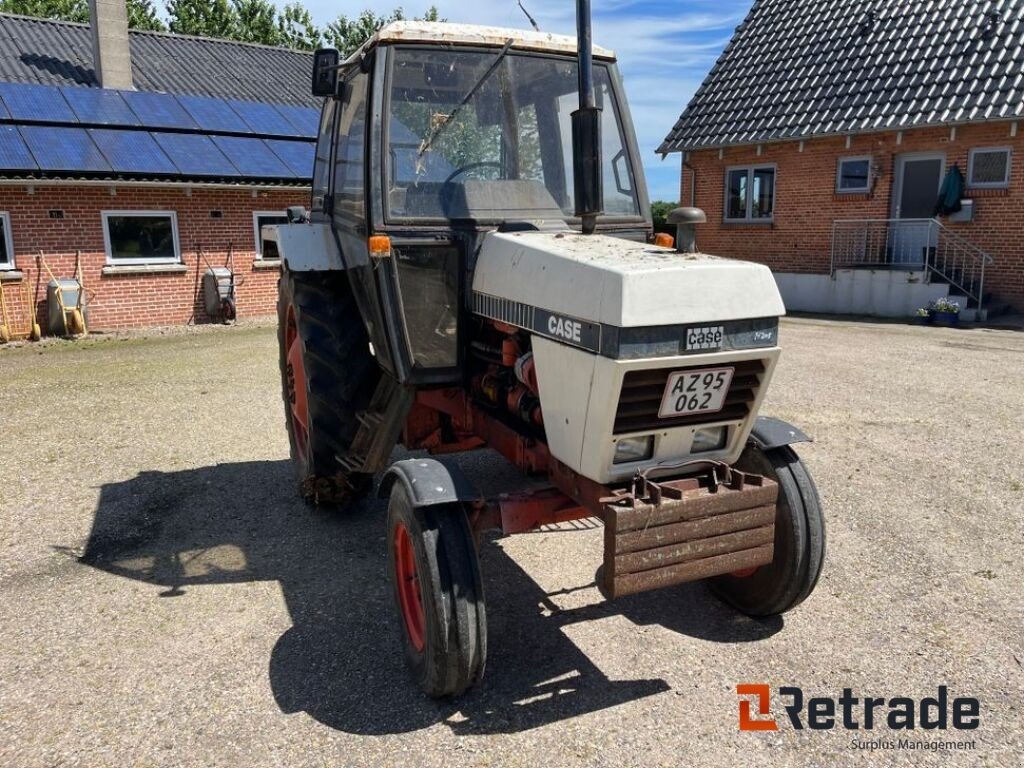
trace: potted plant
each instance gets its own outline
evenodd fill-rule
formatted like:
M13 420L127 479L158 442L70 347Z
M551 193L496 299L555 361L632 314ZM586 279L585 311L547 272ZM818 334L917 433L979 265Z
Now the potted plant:
M938 300L933 304L932 311L932 319L935 325L947 327L954 327L958 325L961 308L958 302L947 297Z
M932 318L932 310L928 307L917 308L915 315L915 323L919 325L930 325Z

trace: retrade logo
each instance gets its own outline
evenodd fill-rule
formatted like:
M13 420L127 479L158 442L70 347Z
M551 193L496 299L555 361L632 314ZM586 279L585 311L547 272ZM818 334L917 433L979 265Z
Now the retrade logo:
M778 687L777 694L791 726L796 730L831 730L838 727L847 730L872 730L878 725L894 731L921 729L928 730L974 730L980 726L980 701L973 697L950 697L946 685L940 685L935 695L917 699L906 697L859 697L846 687L838 697L823 696L806 698L802 689L792 686ZM777 731L780 723L771 715L772 689L768 684L737 684L739 731Z

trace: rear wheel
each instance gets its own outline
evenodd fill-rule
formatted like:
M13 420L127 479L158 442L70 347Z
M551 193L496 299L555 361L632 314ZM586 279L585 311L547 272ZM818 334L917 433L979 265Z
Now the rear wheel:
M461 694L482 677L486 659L486 611L475 541L465 511L457 503L415 508L403 484L397 481L392 490L388 510L388 551L394 597L407 664L415 683L428 695L434 698Z
M368 339L346 275L335 273L297 274L284 270L279 285L279 351L286 420L292 461L296 469L303 498L314 503L341 504L365 494L372 484L372 475L345 471L336 459L350 449L359 427L358 415L367 408L381 374L369 349Z
M804 464L790 447L784 446L765 451L750 445L735 465L736 469L765 476L779 484L775 526L774 557L772 563L755 569L717 577L710 581L711 589L724 601L746 614L759 617L783 613L795 607L810 595L817 583L822 568L825 551L825 532L824 517L816 488Z

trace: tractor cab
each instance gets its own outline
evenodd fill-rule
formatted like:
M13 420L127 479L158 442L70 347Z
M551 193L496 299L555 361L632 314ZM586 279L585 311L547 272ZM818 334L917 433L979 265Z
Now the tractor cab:
M573 115L578 103L578 64L575 38L520 31L422 22L396 22L385 27L343 63L334 51L317 52L313 90L326 96L317 148L310 219L330 226L337 239L345 269L349 270L378 362L400 381L417 384L455 382L460 375L460 305L484 234L498 230L579 231L573 157ZM612 52L597 48L592 76L599 123L603 211L596 219L596 231L644 242L651 232L649 209L635 137Z

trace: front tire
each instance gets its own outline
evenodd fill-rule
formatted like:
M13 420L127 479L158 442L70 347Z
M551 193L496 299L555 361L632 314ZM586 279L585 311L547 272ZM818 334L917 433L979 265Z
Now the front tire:
M811 594L819 579L824 559L826 542L824 516L816 488L807 469L792 448L784 446L765 451L750 445L734 466L737 470L764 475L779 485L775 526L774 557L772 562L749 573L726 574L710 580L711 588L719 598L747 615L761 617L784 613L797 606Z
M487 632L484 598L475 540L464 510L457 503L414 508L404 484L399 481L393 486L388 507L388 557L405 658L413 680L428 696L436 698L460 695L481 678L485 668Z
M280 278L278 310L279 360L291 458L297 472L300 494L310 503L338 505L364 496L372 485L372 474L346 472L336 460L350 449L359 427L358 415L367 409L380 377L380 371L369 349L369 341L346 275L342 273L293 273L285 270Z

